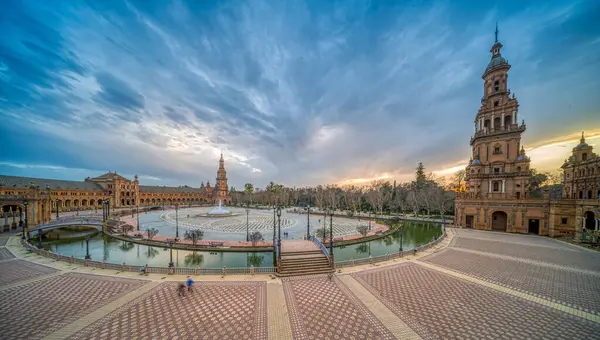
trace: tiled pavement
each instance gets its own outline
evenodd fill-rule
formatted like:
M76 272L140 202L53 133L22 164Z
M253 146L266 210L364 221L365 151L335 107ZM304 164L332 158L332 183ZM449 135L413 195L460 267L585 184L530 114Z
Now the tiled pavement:
M70 323L106 303L142 285L144 281L101 276L69 273L13 287L0 291L0 327L3 331L1 336L7 339L38 339ZM12 263L24 262L19 260L7 262Z
M125 273L111 273L106 276L66 273L77 269L77 265L56 266L60 271L22 260L23 253L12 238L9 247L18 259L0 260L0 329L9 329L9 333L0 333L0 338L25 339L44 337L48 339L132 339L136 338L221 339L453 339L600 339L600 316L568 308L567 303L593 311L598 311L598 279L600 275L593 262L598 255L548 238L466 230L449 229L449 235L458 235L444 242L454 246L417 261L410 255L390 266L380 265L376 269L340 275L330 282L324 275L280 280L256 281L257 277L226 278L221 281L203 281L199 276L195 293L181 298L176 296L173 278L152 274L145 278L153 282L124 278ZM22 310L28 317L27 329L19 318ZM36 255L27 255L25 259L36 261ZM544 298L535 298L532 294L538 294Z
M312 278L283 278L286 301L290 312L290 318L294 339L395 339L393 335L362 303L352 292L337 279L330 280L325 276L316 276Z
M555 268L519 261L503 260L480 253L465 252L452 248L448 248L421 260L487 281L496 283L516 290L525 292L551 300L596 314L600 313L600 275L592 275L567 268Z
M5 247L0 247L0 261L1 261L12 259L16 257Z
M266 282L199 282L194 292L180 298L177 293L177 284L172 282L163 284L134 300L124 305L100 320L71 337L71 339L132 339L137 338L164 339L267 339Z
M454 239L451 246L479 251L505 255L536 261L552 263L553 264L600 272L600 253L596 252L588 252L579 250L556 248L537 246L533 244L528 246L521 244L513 244L505 241L485 240L459 236ZM515 239L518 235L510 235Z
M16 260L0 262L0 286L23 280L31 279L31 278L42 275L56 272L56 270L52 268L40 265L27 261L18 259Z
M535 303L521 299L469 282L452 277L416 264L408 263L389 268L375 270L352 274L355 278L376 295L380 294L382 301L406 323L424 338L453 339L595 339L600 337L600 324L564 313L555 309L547 308Z

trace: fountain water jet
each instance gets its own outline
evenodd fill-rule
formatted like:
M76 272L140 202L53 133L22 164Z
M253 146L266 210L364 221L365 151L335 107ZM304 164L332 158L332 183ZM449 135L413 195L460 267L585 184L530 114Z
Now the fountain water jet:
M223 207L222 204L221 200L219 200L219 205L212 210L206 215L208 216L217 217L230 216L232 213L228 210Z

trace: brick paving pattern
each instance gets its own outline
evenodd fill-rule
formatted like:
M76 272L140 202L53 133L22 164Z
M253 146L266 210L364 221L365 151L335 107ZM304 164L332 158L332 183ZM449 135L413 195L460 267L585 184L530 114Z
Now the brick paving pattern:
M15 257L8 249L4 247L0 247L0 261L11 259L15 258Z
M7 234L0 234L0 246L5 246L8 240L11 235L12 234L5 233ZM0 229L1 228L4 226L0 225Z
M380 299L405 322L423 338L458 339L598 339L600 335L600 324L531 302L524 300L414 264L408 263L402 265L357 273L352 275L375 295L380 294ZM424 328L430 333L423 333Z
M80 317L101 306L142 285L144 281L102 276L71 273L49 278L0 291L0 327L3 331L2 336L7 339L38 339L74 321Z
M19 281L28 279L42 275L56 272L57 270L52 268L40 265L30 262L22 260L15 260L13 261L8 261L0 262L0 286Z
M450 248L422 259L424 261L484 280L505 286L514 290L525 292L592 313L600 314L600 275L591 275L570 270L547 267L518 261L500 260L496 258L463 252Z
M550 238L537 236L538 235L518 234L499 232L462 229L453 229L456 235L462 238L474 238L486 240L491 240L501 242L516 243L530 245L544 246L569 250L577 249L572 246Z
M283 279L285 296L290 315L290 319L294 339L396 339L393 335L360 301L351 291L336 279L330 281L326 276L316 276L314 277L307 277L287 278Z
M547 247L527 246L512 244L507 242L489 241L478 239L456 237L453 241L453 247L465 248L483 252L487 252L544 262L570 267L600 272L600 253L595 253L583 251L578 251L555 249Z
M177 293L177 283L168 282L161 285L142 296L121 307L73 336L69 339L133 339L137 338L156 339L267 339L266 282L196 282L194 292L181 297Z

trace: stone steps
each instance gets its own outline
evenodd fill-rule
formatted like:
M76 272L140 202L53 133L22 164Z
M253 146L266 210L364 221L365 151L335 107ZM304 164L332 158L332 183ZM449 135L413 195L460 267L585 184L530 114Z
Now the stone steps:
M325 255L320 252L316 253L314 251L302 252L304 256L295 251L293 256L282 256L279 268L278 276L291 276L306 275L325 274L333 272L328 259Z

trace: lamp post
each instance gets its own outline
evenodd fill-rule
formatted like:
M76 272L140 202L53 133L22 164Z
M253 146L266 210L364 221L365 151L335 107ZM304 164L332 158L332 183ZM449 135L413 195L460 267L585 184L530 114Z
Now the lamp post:
M332 222L333 214L333 210L331 210L329 211L330 215L330 232L329 236L330 248L330 254L332 263L333 265L333 237L332 226L333 226Z
M136 205L136 209L137 225L137 231L140 231L139 213L139 205Z
M400 256L402 256L403 248L403 230L401 230L400 233L400 244L399 248Z
M42 239L43 235L41 228L39 231L38 229L38 239L39 237L38 244L38 249L43 249Z
M28 230L28 216L27 212L28 204L28 200L24 200L23 203L24 207L25 207L24 226L23 225L22 239L24 239L27 237L25 236Z
M169 239L168 242L168 243L170 250L170 257L169 268L173 268L174 266L172 250L173 250L173 243L174 243L173 239Z
M56 217L58 221L59 218L59 210L60 200L57 199L56 202Z
M280 221L281 215L281 208L279 207L278 206L276 212L278 219L278 245L278 251L279 261L281 258L281 229L280 231L281 225L281 219Z
M246 240L248 243L249 239L249 214L250 210L248 209L246 209L247 221L246 225L247 223L246 230L247 228Z
M273 244L275 247L276 233L276 206L274 202L273 205L273 239Z
M86 254L85 259L90 261L91 257L89 253L89 245L90 237L89 235L85 237L86 247Z
M307 235L306 237L308 241L310 238L310 208L311 208L309 203L306 208L307 210Z
M178 227L178 204L175 204L176 216L176 238L179 238Z
M371 210L369 210L368 217L369 215L368 229L370 232L371 228Z

